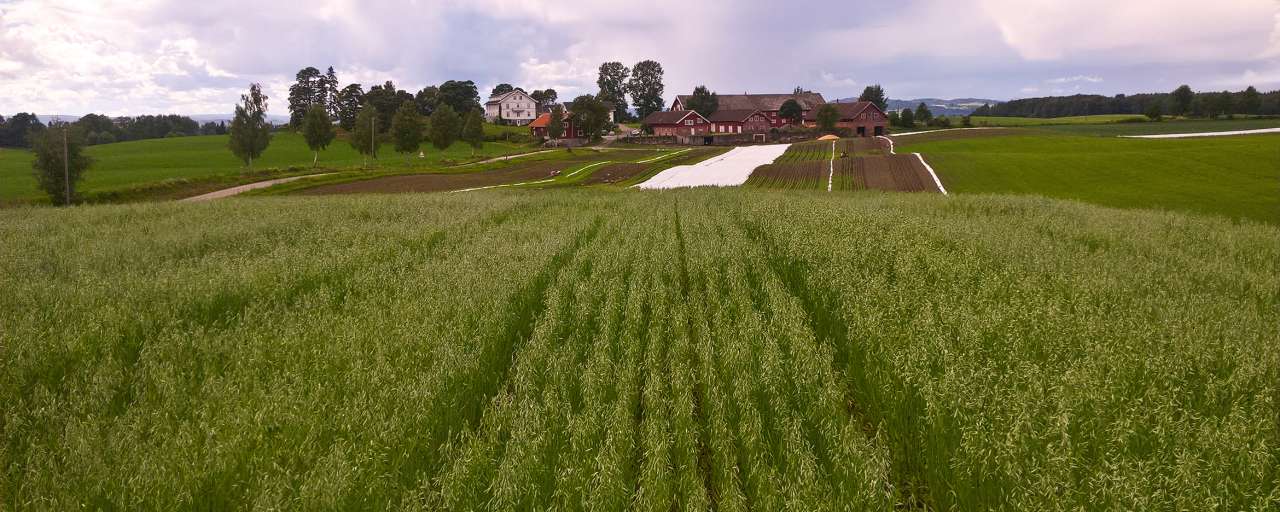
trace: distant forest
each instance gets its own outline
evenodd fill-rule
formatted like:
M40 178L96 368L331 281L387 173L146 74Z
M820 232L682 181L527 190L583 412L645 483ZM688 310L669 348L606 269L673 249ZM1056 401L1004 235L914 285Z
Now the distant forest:
M73 129L81 133L86 143L92 145L137 140L184 136L225 134L227 130L226 124L210 122L201 125L189 117L177 115L147 115L132 117L112 117L96 114L89 114L72 123ZM7 118L0 116L0 147L30 147L29 134L46 128L34 113L19 113Z
M1154 118L1166 115L1212 118L1239 115L1280 115L1280 90L1260 94L1253 86L1238 92L1194 92L1187 86L1182 86L1170 93L1160 93L1108 96L1094 95L1081 95L1019 99L1000 104L981 107L972 114L978 116L995 116L1049 118L1073 116L1115 114L1128 114L1147 115Z

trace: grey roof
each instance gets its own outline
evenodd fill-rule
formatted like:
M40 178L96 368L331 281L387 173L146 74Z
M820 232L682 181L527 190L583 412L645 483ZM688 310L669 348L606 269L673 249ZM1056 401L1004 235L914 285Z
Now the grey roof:
M752 94L730 95L718 94L719 105L721 109L730 110L746 110L777 111L786 100L795 99L804 110L811 110L827 103L820 93L802 93L800 94ZM678 98L681 105L686 105L693 95L679 95Z

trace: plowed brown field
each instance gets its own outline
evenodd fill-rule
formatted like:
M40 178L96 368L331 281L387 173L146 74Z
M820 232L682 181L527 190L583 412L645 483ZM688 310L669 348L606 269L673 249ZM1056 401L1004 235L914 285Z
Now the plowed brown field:
M321 186L301 191L300 194L321 195L364 193L397 193L449 191L497 185L512 184L551 178L568 167L580 166L582 162L559 161L539 163L498 170L453 174L424 174L396 176L353 182Z

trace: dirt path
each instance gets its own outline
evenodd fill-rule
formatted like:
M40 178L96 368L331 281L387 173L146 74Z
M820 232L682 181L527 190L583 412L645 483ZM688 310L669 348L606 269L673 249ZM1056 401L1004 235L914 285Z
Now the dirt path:
M323 173L261 181L220 190L196 196L181 199L182 202L200 202L224 198L234 196L248 191L270 187L279 184L287 183L302 179L311 178L333 174L334 173Z
M1267 128L1265 129L1243 130L1220 132L1182 133L1168 134L1144 135L1134 135L1120 136L1120 138L1153 139L1172 139L1183 138L1206 137L1231 136L1276 133L1280 133L1280 128Z

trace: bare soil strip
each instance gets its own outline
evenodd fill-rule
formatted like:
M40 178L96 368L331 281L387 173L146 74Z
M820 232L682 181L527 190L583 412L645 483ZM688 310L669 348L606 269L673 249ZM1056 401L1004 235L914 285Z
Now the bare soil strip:
M253 190L265 188L280 184L287 183L302 179L323 176L333 173L322 173L309 175L275 179L263 181L242 185L182 199L179 201L186 202L200 202L229 197Z
M612 163L596 171L586 178L582 183L587 185L594 184L610 184L624 182L630 179L643 174L651 167L641 163Z
M912 153L912 155L919 165L917 169L924 170L935 186L935 190L945 195L949 195L933 168L926 162L920 153ZM906 155L897 155L895 149L893 140L887 137L878 137L888 144L888 153L894 157Z
M455 191L521 183L548 179L558 175L560 171L570 167L582 165L582 162L560 162L539 163L520 167L477 172L452 174L421 174L397 176L322 186L304 190L298 193L309 195L323 195L365 193L402 193Z

